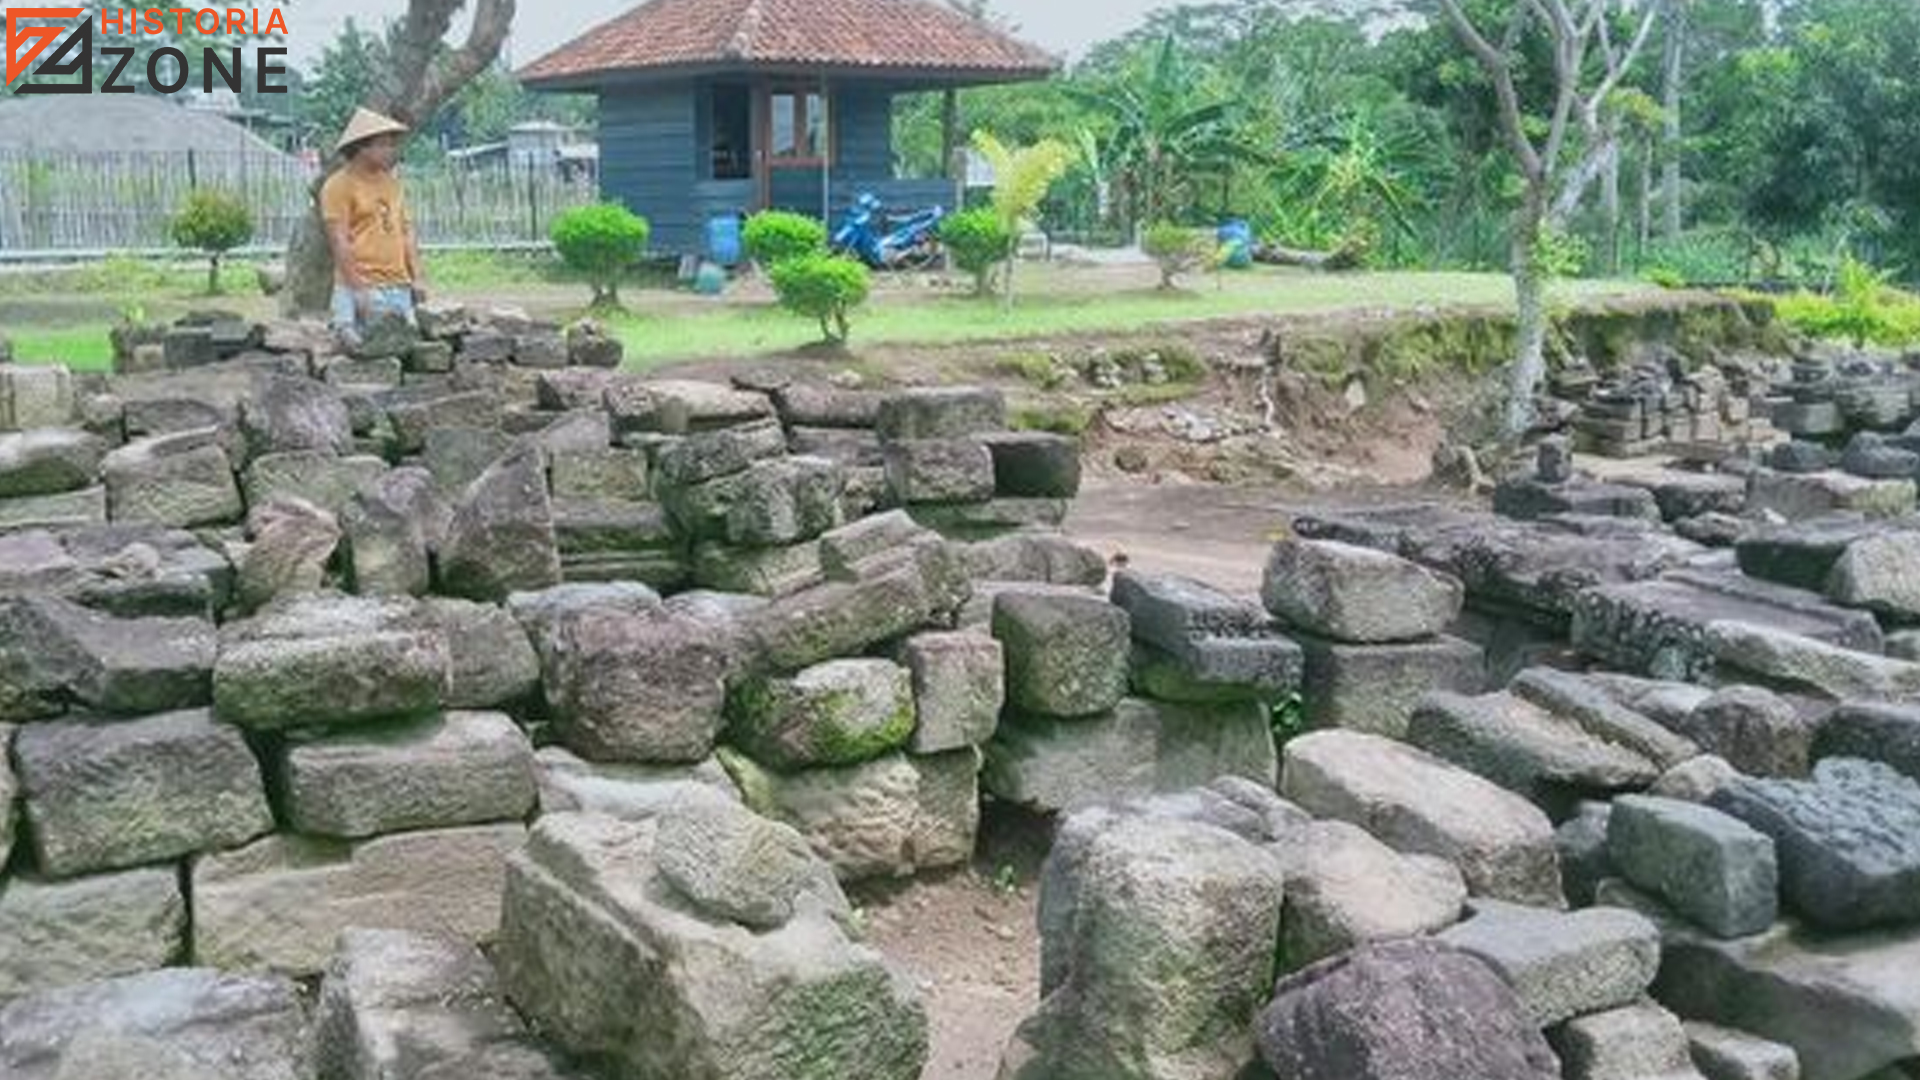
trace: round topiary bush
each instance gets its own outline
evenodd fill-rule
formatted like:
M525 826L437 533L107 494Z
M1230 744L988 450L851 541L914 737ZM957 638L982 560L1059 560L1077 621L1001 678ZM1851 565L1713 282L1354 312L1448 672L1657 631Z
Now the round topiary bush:
M764 211L753 216L746 222L742 236L744 246L750 258L768 271L786 261L825 252L827 243L827 229L821 222L806 215L783 211Z
M570 209L556 218L551 227L550 236L557 252L567 267L586 278L594 290L592 306L595 310L620 309L618 286L621 280L645 255L651 236L650 222L619 204L601 203Z
M207 189L192 192L170 225L171 236L177 246L209 253L210 259L208 295L221 293L220 264L225 253L248 243L253 237L255 229L254 215L246 203L236 196L221 191Z
M818 319L825 341L831 343L845 342L849 337L849 313L868 299L871 286L871 273L865 265L852 259L820 253L816 253L788 259L774 264L770 272L772 284L782 306L793 312Z
M995 211L983 208L955 214L942 221L939 234L955 265L974 276L976 294L984 296L991 291L994 270L1014 256L1017 239L1014 232Z
M1219 245L1216 239L1206 231L1163 222L1150 227L1144 236L1142 246L1145 253L1154 259L1161 269L1161 289L1174 289L1181 275L1209 266L1218 254Z

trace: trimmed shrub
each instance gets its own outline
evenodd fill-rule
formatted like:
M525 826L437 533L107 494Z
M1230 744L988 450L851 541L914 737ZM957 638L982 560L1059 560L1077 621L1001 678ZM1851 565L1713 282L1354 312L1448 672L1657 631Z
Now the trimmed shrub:
M216 295L221 292L220 263L226 253L251 241L255 230L254 215L246 203L236 196L220 191L208 189L193 192L185 201L170 226L171 237L177 246L207 253L211 259L207 294Z
M787 261L826 252L828 230L820 221L802 214L783 211L764 211L751 217L744 226L742 240L749 257L763 268L769 270Z
M983 208L955 214L943 220L939 230L940 239L951 255L955 265L975 277L975 294L985 296L992 291L994 271L1014 255L1017 241L1014 231L996 211Z
M825 342L842 343L849 338L849 313L868 299L872 276L866 265L851 259L815 252L774 263L770 273L772 284L782 306L795 313L818 319Z
M1159 265L1161 276L1160 288L1168 290L1176 288L1180 276L1208 267L1215 259L1220 246L1209 232L1162 222L1149 227L1143 239L1143 250Z
M618 291L619 282L645 255L651 236L650 222L622 206L611 202L572 208L556 218L551 227L550 236L561 259L568 268L587 279L594 291L592 307L597 310L621 308Z

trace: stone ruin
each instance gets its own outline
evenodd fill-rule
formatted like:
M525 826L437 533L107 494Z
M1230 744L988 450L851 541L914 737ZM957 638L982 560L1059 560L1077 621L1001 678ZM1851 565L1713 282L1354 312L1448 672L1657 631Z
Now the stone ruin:
M1106 564L1056 531L1080 477L1072 441L1004 431L1005 404L984 389L872 391L768 379L732 386L655 381L521 347L496 318L439 310L400 358L337 357L310 327L254 328L186 364L148 351L140 372L94 381L50 369L1 366L0 705L0 1075L41 1078L915 1078L926 1062L929 1022L917 988L865 943L843 884L957 866L971 857L983 797L1058 817L1039 897L1042 996L1006 1051L1004 1080L1702 1080L1892 1080L1920 1052L1920 593L1912 482L1757 467L1585 477L1557 441L1496 496L1497 514L1426 504L1301 516L1272 552L1259 598Z

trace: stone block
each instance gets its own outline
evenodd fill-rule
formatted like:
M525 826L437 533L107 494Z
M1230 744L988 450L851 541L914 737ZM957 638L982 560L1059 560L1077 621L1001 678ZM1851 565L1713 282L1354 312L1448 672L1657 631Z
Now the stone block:
M341 933L351 928L406 930L444 934L469 942L491 942L498 930L507 860L525 843L525 826L513 824L399 834L352 845L287 835L270 836L236 852L196 859L190 876L194 910L194 962L227 970L270 970L295 975L317 974L324 968Z
M1443 632L1459 614L1465 597L1460 583L1404 559L1373 550L1332 542L1289 540L1276 545L1267 566L1262 596L1269 611L1299 629L1337 640L1361 643L1379 643L1423 639Z
M898 654L910 673L917 721L908 747L916 755L936 754L984 744L994 735L1005 698L1005 658L1001 643L984 634L968 632L934 632L915 635L903 641Z
M166 865L53 883L24 875L0 884L0 1002L26 995L162 968L174 960L186 946L187 908L176 869Z
M260 769L239 730L213 721L207 713L195 710L111 723L49 722L22 728L14 743L14 755L36 864L43 873L62 878L177 859L189 854L239 846L273 828Z
M312 836L359 839L395 832L523 820L535 807L536 791L532 743L507 715L493 713L457 712L442 716L289 744L281 752L279 773L288 822L295 831Z
M1111 710L1127 692L1130 651L1130 619L1124 610L1106 602L1062 596L1007 594L994 601L992 635L1002 643L1007 657L1007 695L1010 706L1032 713L1065 718L1094 716Z
M1435 691L1469 694L1481 692L1487 682L1486 659L1481 647L1454 637L1442 636L1426 642L1379 645L1348 644L1298 633L1293 636L1303 654L1304 675L1301 689L1306 719L1314 728L1341 728L1402 739L1414 710L1424 696Z
M1182 705L1129 698L1121 700L1112 711L1088 718L1065 720L1012 712L1004 716L992 741L987 744L983 786L998 798L1046 812L1070 810L1102 802L1177 791L1206 784L1222 777L1239 777L1264 784L1271 783L1277 764L1268 711L1257 703L1206 706Z
M1519 796L1409 746L1379 736L1333 730L1294 738L1285 746L1280 793L1316 816L1347 821L1365 828L1399 851L1439 856L1458 865L1474 894L1513 902L1553 906L1563 903L1553 829L1543 812Z
M762 764L784 770L815 766L854 765L881 756L906 744L915 727L915 702L910 674L905 667L879 659L832 660L788 676L753 676L733 682L728 693L728 741Z
M1478 900L1471 919L1440 935L1441 940L1486 962L1514 987L1530 1021L1543 1028L1583 1015L1629 1005L1643 997L1653 982L1660 964L1660 931L1641 914L1620 908L1596 907L1572 913Z
M968 749L918 758L896 753L853 766L813 768L785 773L762 768L741 754L722 749L721 757L749 809L793 826L845 882L882 876L905 877L920 871L963 865L972 857L979 820L980 752Z
M1677 912L1720 937L1738 937L1761 932L1771 926L1778 912L1778 872L1773 841L1736 819L1704 806L1655 797L1633 796L1617 800L1609 817L1608 850L1610 861L1629 882L1670 904Z

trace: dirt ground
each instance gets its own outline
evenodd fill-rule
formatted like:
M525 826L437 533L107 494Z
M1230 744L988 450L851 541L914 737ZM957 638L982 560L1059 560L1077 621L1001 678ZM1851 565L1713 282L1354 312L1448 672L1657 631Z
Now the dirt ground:
M918 985L929 1011L931 1051L922 1080L994 1080L1008 1039L1039 1002L1040 949L1037 928L1038 872L1050 842L1049 825L1035 816L986 804L974 864L944 876L870 886L853 894L867 918L867 940L903 969Z

